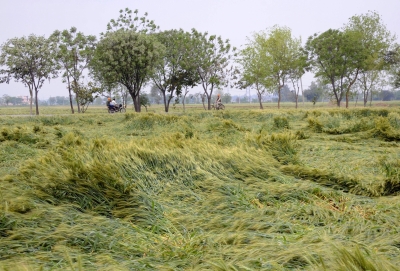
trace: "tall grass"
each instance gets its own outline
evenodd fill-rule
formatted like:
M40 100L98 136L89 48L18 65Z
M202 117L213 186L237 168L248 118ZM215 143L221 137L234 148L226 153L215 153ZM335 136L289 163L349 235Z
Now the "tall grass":
M223 112L189 112L185 114L160 114L152 113L45 118L15 118L12 122L2 117L1 124L7 123L0 136L0 270L395 270L400 263L398 228L400 219L398 153L396 140L387 143L388 135L398 134L396 110L336 110L288 111L283 112L267 111L227 110ZM320 129L309 123L320 123Z

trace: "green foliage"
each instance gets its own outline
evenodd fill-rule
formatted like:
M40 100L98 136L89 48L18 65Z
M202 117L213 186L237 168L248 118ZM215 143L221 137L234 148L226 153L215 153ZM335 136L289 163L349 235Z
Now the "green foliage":
M329 115L325 114L317 117L310 117L307 119L308 123L308 127L312 129L314 132L332 134L343 134L360 132L372 130L375 126L375 124L371 118L365 117L359 117L355 114L350 116L347 111L342 112L338 112L332 111Z
M32 104L33 92L35 95L36 115L39 115L38 100L38 93L46 80L57 77L58 71L58 66L55 60L55 47L49 40L42 36L31 35L27 37L9 39L1 48L0 61L0 65L5 66L5 70L0 70L0 82L8 82L12 79L22 82L26 86L28 86L31 99L31 115L32 113Z
M85 36L82 32L78 32L76 27L71 27L71 29L60 31L56 30L49 38L56 47L54 58L59 64L64 72L62 73L63 81L66 82L69 93L71 112L74 113L74 110L72 100L72 91L75 92L77 101L79 105L78 108L78 112L81 112L80 107L83 101L82 113L84 114L87 97L84 93L89 90L83 91L80 83L83 78L84 71L88 66L93 56L96 44L96 37L92 35ZM83 97L79 100L80 95Z
M141 17L138 16L139 11L137 9L133 11L126 7L125 10L119 10L120 15L116 20L112 19L107 25L107 32L111 32L121 30L128 31L132 31L145 34L150 34L156 31L160 27L155 25L154 21L147 19L147 12ZM103 33L100 34L103 35Z
M363 38L361 31L351 30L342 31L338 30L330 29L320 34L309 37L305 47L309 55L309 59L317 77L321 78L324 83L330 83L332 94L339 108L342 100L346 96L346 108L348 105L348 95L351 87L354 83L357 77L359 71L363 66L369 54L364 46L358 41Z
M165 47L157 41L154 36L137 33L132 30L117 30L119 31L107 33L100 41L97 46L93 60L91 63L91 67L96 77L103 78L104 81L111 83L119 83L125 86L128 90L134 102L135 112L140 112L140 92L142 87L148 80L156 65L160 60L165 51Z
M285 132L283 133L274 133L268 136L261 134L257 137L257 141L259 145L263 146L266 150L270 151L272 155L276 160L285 165L290 163L297 164L299 163L298 150L299 144L298 144L296 135L289 132Z
M381 168L384 173L386 178L385 179L382 185L382 194L389 195L393 194L400 193L400 161L399 159L395 160L390 160L386 158L382 158L380 161Z
M290 129L289 120L284 116L275 116L273 119L274 123L274 127L275 127L279 129Z
M193 61L193 51L194 51L192 39L190 33L179 30L170 30L157 33L157 40L165 46L166 50L162 57L162 59L156 67L152 75L152 80L155 86L156 86L163 96L165 112L168 112L170 103L173 98L179 99L182 95L182 89L189 87L193 87L198 84L200 79Z
M278 94L278 108L280 108L281 92L282 87L288 82L290 78L300 78L303 73L304 75L305 60L302 56L301 51L301 39L297 39L292 37L291 29L287 27L281 27L276 25L267 31L269 32L262 32L254 35L255 44L261 48L261 54L265 55L261 59L264 66L263 70L265 74L260 74L261 77L267 77L261 81L257 81L265 87L269 88L271 92L277 90ZM249 83L253 84L257 82L252 79Z
M322 110L302 111L288 110L284 112L231 109L223 112L209 112L190 110L181 114L132 113L117 115L99 111L81 115L32 118L1 117L0 124L6 127L0 146L0 270L218 270L235 269L242 270L360 270L391 270L400 264L399 242L397 227L400 218L398 198L399 188L398 184L399 170L397 143L385 141L384 137L372 137L375 122L384 119L391 125L397 119L398 109L382 110ZM373 125L367 132L350 131L345 135L315 132L307 127L309 118L331 121L323 129L351 126L365 114ZM291 128L275 134L274 120L285 117ZM355 242L362 248L359 253L352 249ZM345 246L349 255L338 253ZM31 143L23 137L37 138ZM44 149L40 143L48 141Z
M208 105L208 110L211 110L211 98L215 88L220 88L228 84L230 72L229 66L229 62L232 56L230 52L236 50L236 48L232 48L228 40L223 40L220 36L212 35L209 36L207 32L202 33L192 28L191 37L191 51L192 57L191 61L200 78L200 81L207 99Z
M0 142L7 141L15 141L27 144L33 144L37 143L40 139L40 137L35 133L30 132L26 127L17 127L13 129L10 129L5 127L1 130L0 135Z
M358 271L367 270L376 271L383 270L394 271L398 269L384 259L377 260L371 259L372 257L379 258L370 251L365 249L361 249L358 245L355 249L350 250L343 247L338 248L336 247L334 248L335 260L335 266L331 266L329 269L322 263L321 265L317 265L320 270L348 271Z
M388 119L389 118L379 117L375 119L375 127L371 132L372 136L381 138L388 141L396 141L400 140L400 133L393 129Z

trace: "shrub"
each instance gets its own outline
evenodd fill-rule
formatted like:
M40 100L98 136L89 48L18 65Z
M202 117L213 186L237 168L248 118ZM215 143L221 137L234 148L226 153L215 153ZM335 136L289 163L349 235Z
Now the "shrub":
M400 133L399 133L394 130L390 124L389 119L384 117L379 117L375 119L375 128L371 131L371 135L374 137L379 137L385 140L390 141L396 141L400 140Z
M264 136L260 135L258 139L259 144L263 146L270 151L272 155L276 160L285 165L290 163L295 164L299 164L298 149L299 145L297 141L297 136L288 132L283 133L275 133L269 136Z
M284 116L276 116L273 118L274 126L275 127L279 129L290 129L289 122L289 120Z

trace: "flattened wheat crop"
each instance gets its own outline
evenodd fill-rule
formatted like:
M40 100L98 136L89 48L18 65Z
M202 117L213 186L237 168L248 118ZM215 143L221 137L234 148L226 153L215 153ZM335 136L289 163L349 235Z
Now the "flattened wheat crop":
M399 111L395 109L338 110L334 109L263 111L229 110L222 112L206 112L196 111L179 114L136 113L132 114L57 116L26 118L1 117L0 137L0 270L397 270L400 265L400 156L398 139L400 134Z

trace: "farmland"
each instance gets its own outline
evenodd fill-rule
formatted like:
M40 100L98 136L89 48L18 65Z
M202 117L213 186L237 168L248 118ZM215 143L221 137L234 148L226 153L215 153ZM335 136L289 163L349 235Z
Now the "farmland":
M106 114L104 108L91 108L84 114L69 115L68 108L43 107L40 112L46 116L14 116L28 114L29 108L0 109L0 270L397 270L400 265L400 111L397 106L346 109L326 108L318 105L314 108L294 109L284 105L280 110L268 106L263 111L238 105L229 107L224 111L205 111L200 107L188 107L185 113L179 108L166 115L154 107L143 113Z

